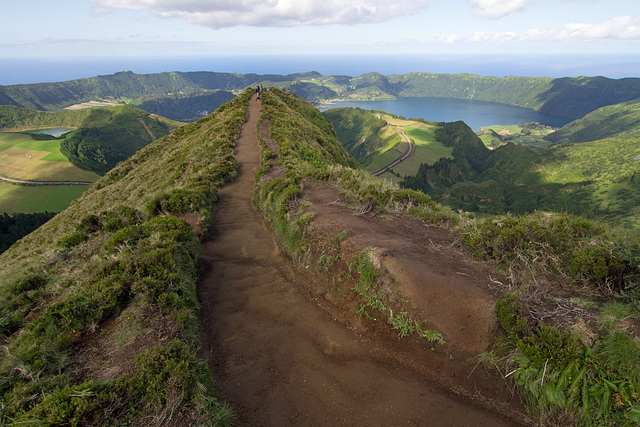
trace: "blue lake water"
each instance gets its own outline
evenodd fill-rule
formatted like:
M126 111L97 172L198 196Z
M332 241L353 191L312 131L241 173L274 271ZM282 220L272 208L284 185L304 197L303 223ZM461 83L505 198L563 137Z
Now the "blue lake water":
M72 130L70 128L62 127L59 127L55 128L50 128L34 130L27 131L27 133L36 134L46 134L51 135L55 137L59 137L70 130Z
M450 122L462 120L475 131L480 131L482 127L494 125L514 125L524 123L536 122L556 128L560 128L572 120L567 118L540 113L534 110L505 104L471 100L444 98L423 97L423 98L412 97L385 101L346 101L325 105L326 108L355 107L370 110L379 110L408 118L422 118L429 121L442 122Z

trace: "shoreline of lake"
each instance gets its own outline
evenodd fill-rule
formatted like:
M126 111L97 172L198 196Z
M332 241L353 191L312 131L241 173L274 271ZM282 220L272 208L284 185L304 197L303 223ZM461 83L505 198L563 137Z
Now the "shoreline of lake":
M378 110L408 118L422 118L428 121L439 122L446 122L463 121L476 132L480 132L482 127L498 125L514 125L535 122L554 128L560 128L573 120L569 118L541 113L534 110L522 107L486 101L452 98L422 97L406 97L393 100L363 101L345 101L333 100L322 103L321 111L334 108L350 107L368 110Z

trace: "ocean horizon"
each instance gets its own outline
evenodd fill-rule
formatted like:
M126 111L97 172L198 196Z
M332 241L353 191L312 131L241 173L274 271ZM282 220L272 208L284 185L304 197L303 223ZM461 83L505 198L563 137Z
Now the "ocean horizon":
M346 75L354 77L370 72L377 72L385 75L415 72L448 73L453 74L467 73L489 76L503 77L507 76L552 77L602 76L615 79L640 76L640 58L617 54L605 55L554 55L509 54L479 55L445 54L413 55L260 55L248 56L150 57L134 57L4 58L0 59L0 85L10 85L65 81L127 71L142 74L176 71L186 72L203 71L234 73L277 74L281 75L301 72L316 71L324 75Z

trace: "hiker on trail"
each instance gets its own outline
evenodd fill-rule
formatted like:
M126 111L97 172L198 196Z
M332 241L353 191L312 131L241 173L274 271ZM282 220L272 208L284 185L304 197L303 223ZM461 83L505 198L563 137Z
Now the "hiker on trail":
M256 91L256 95L257 93L259 97L260 91L261 93L260 86L257 86Z
M260 92L261 92L265 89L264 88L261 84L260 88Z

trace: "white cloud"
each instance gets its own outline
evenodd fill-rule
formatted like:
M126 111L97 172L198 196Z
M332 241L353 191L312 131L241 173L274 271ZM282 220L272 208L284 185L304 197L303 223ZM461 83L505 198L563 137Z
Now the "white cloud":
M469 2L472 7L476 7L480 9L479 14L481 16L489 18L499 18L524 9L525 7L538 1L539 0L469 0Z
M620 16L604 22L593 24L570 23L560 28L528 34L527 37L540 38L545 38L555 40L571 40L586 41L609 40L617 40L621 41L640 40L640 18L633 18L629 16Z
M629 16L620 16L607 21L593 24L577 23L570 23L557 28L545 29L530 29L519 33L513 32L498 32L476 31L471 36L451 35L438 37L436 41L452 40L463 43L494 44L517 43L561 43L565 42L570 43L626 42L632 41L640 43L640 18L633 18Z
M278 27L286 27L337 24L354 24L383 22L396 18L411 15L427 6L425 0L258 0L92 0L98 10L107 9L125 9L146 11L164 17L176 17L183 18L195 24L216 28L239 26Z

